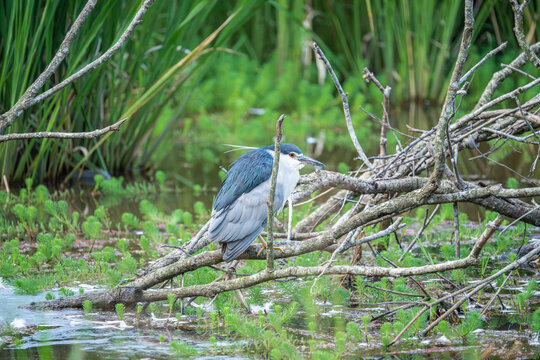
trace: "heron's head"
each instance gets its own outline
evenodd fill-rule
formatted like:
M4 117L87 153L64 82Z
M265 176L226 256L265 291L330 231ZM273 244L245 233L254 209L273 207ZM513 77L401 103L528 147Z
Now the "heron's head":
M281 144L280 151L281 149L280 161L286 161L290 163L299 169L306 165L312 165L319 169L326 167L326 165L316 160L304 155L300 149L296 145L284 143L285 144ZM272 145L267 147L267 149L273 152L274 150L274 145Z

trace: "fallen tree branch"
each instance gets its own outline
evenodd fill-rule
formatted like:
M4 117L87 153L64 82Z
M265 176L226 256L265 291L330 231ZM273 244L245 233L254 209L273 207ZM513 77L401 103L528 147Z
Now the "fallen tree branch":
M182 288L151 290L143 290L135 287L121 287L109 292L95 293L90 293L38 303L31 303L29 307L39 309L56 309L72 307L81 308L84 301L88 300L92 301L92 305L104 309L113 309L116 303L133 304L140 302L149 302L165 300L169 294L174 294L177 299L196 296L211 297L223 292L250 287L265 282L285 278L314 276L322 272L322 266L308 267L299 266L282 269L276 269L272 272L262 271L253 275L204 285L194 285ZM409 268L393 268L350 265L343 265L333 266L327 269L326 275L340 275L347 274L374 277L399 277L426 274L462 268L477 264L478 259L468 258L432 265Z

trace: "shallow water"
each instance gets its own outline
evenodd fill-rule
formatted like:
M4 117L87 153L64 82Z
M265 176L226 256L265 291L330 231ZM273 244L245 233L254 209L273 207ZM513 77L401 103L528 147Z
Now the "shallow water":
M122 359L168 359L175 356L169 345L169 341L187 341L197 350L205 352L210 345L206 337L199 336L194 332L186 332L179 330L169 330L163 327L158 329L133 327L121 322L112 313L93 313L86 315L81 310L41 311L28 310L23 307L33 302L45 300L45 292L37 295L21 295L15 294L12 288L0 282L0 298L2 302L2 310L0 314L0 324L9 324L14 331L21 334L20 344L10 343L9 339L0 337L0 344L8 342L4 347L0 347L0 359ZM219 356L220 359L247 359L243 357L230 356ZM224 342L220 346L229 346L232 344ZM59 291L52 291L58 297ZM164 341L160 341L160 337L164 337Z

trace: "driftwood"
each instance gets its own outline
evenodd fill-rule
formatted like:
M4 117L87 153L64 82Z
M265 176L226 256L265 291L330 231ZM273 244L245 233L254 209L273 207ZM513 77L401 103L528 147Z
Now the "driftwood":
M403 226L394 217L429 204L453 204L457 228L458 203L472 203L501 214L475 243L470 253L464 258L437 264L402 269L388 260L392 267L371 266L354 263L350 265L334 265L330 262L311 267L293 266L279 269L270 267L255 274L205 284L167 288L157 286L200 267L215 266L223 262L220 251L204 250L210 244L205 234L208 226L204 226L189 242L158 259L112 290L86 294L32 304L36 308L54 308L81 307L84 300L89 300L97 307L112 309L118 302L126 305L167 299L167 295L174 294L177 299L200 297L212 297L222 292L241 289L265 282L284 278L342 274L370 276L409 277L414 281L413 276L440 272L477 265L482 248L494 236L502 215L540 227L540 207L530 199L540 196L540 182L525 175L518 175L527 188L509 189L493 181L480 183L465 180L459 173L458 154L467 149L490 161L489 154L513 140L539 147L539 138L536 131L540 126L540 78L526 74L530 81L525 85L493 98L498 86L513 73L524 77L521 67L528 61L537 62L540 43L529 45L519 41L522 53L509 65L496 72L473 108L463 116L456 118L456 114L467 91L472 76L492 56L507 47L506 42L489 52L483 59L466 70L466 63L474 26L472 0L465 0L465 23L462 41L440 116L435 127L424 131L392 153L386 148L387 136L395 132L388 114L390 89L382 85L368 69L364 70L364 79L378 87L383 97L383 113L381 125L379 156L368 160L356 137L349 113L348 98L321 49L315 44L315 52L323 59L341 97L349 133L363 165L350 175L321 171L303 176L291 199L294 204L309 198L319 191L335 189L334 195L316 207L293 228L289 241L276 243L284 250L269 255L268 260L292 257L320 250L332 252L332 260L337 256L342 256L351 248L397 231ZM540 252L539 247L476 285L465 287L434 302L424 304L423 312L442 302L461 294L463 301L498 277L511 271ZM249 249L237 260L254 259L263 261L268 258L265 250L259 253L260 245ZM363 239L359 237L365 227L380 224L380 232ZM496 139L487 153L482 153L480 144ZM524 31L517 12L515 28L517 33ZM316 226L333 217L322 231L315 231ZM345 212L341 210L348 200L356 204ZM447 315L443 315L424 331L427 332ZM433 217L427 215L421 233ZM459 255L459 233L454 240ZM274 234L276 239L287 238L287 234ZM533 174L538 155L530 166ZM516 3L515 11L524 11ZM398 334L392 343L397 342L402 334ZM430 297L427 292L421 296ZM452 306L459 306L461 300Z

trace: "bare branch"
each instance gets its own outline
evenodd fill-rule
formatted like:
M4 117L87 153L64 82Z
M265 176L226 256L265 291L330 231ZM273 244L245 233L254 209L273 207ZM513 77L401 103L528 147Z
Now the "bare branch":
M331 65L318 45L315 42L313 45L314 49L324 63L328 71L332 78L340 96L343 104L343 108L350 137L360 157L364 163L369 169L373 170L374 168L373 164L369 160L365 154L357 138L352 122L349 109L348 100L348 93L344 93L343 89Z
M504 42L496 48L487 53L480 61L476 64L459 80L458 85L460 86L466 81L468 77L472 74L483 64L491 57L497 53L501 51L507 46L507 42Z
M21 97L11 109L0 116L0 134L3 134L7 127L11 126L16 118L22 114L22 112L34 104L33 101L39 91L56 70L61 63L69 53L71 45L73 41L79 32L82 26L97 3L97 0L89 0L84 7L66 35L57 52L47 67L27 89Z
M98 0L89 0L87 4L79 16L66 36L57 53L47 68L29 88L11 109L0 117L0 134L3 134L7 127L11 126L16 118L22 114L25 110L51 96L85 74L93 70L105 62L120 49L132 33L137 25L141 22L144 15L155 0L145 0L126 29L119 38L105 53L95 60L50 89L37 96L38 91L42 88L45 82L52 74L67 55L72 42L79 31L82 25L95 5Z
M526 55L529 60L536 68L540 69L540 58L535 54L526 40L523 27L523 13L525 8L528 4L529 0L524 0L520 6L517 0L510 0L511 5L514 13L514 26L513 30L519 45Z
M491 222L487 224L486 228L476 243L471 251L470 256L478 258L481 250L487 241L491 238L494 233L499 227L502 222L502 218L500 214L499 214L496 219Z
M508 265L496 273L489 277L483 280L479 283L475 283L476 286L461 299L457 302L451 307L443 314L434 321L427 327L422 331L422 335L426 334L434 328L439 322L443 320L447 317L469 298L493 281L503 274L516 269L523 264L527 262L532 258L540 253L540 247L538 247L531 251L526 255Z
M492 77L479 99L474 109L475 110L484 105L489 101L499 86L507 77L511 75L514 70L522 66L526 63L527 59L527 53L522 53L514 59L508 66L495 73ZM540 50L540 41L531 46L531 49L534 53L538 53Z
M465 0L465 21L462 39L458 56L450 82L437 127L437 132L434 139L435 155L434 169L429 179L428 183L422 190L420 197L426 197L433 193L438 187L443 175L446 155L445 145L446 133L448 130L448 126L455 113L455 99L460 86L460 79L466 61L472 38L474 21L473 12L473 0Z
M51 96L71 83L91 71L95 69L104 63L116 53L122 47L133 32L136 26L141 23L143 17L155 0L144 0L139 9L126 29L120 36L116 42L104 53L98 58L50 89L37 96L32 103L38 103Z
M267 201L268 212L267 217L267 247L268 245L267 254L267 266L266 268L268 272L273 272L274 270L273 228L274 210L274 202L279 165L282 131L282 127L285 116L283 113L277 121L276 128L276 134L274 152L273 165L270 183L269 197Z
M28 139L45 138L77 139L88 139L95 138L101 136L106 133L114 131L119 131L121 125L128 119L126 118L119 121L114 124L101 129L94 130L89 132L46 132L24 133L16 133L4 135L0 135L0 143L7 141Z
M366 82L372 82L378 87L381 92L383 96L383 114L381 127L379 152L379 156L382 157L386 156L387 152L386 143L387 145L387 133L388 129L391 129L388 113L389 109L389 101L391 89L388 85L385 89L382 85L371 71L367 67L363 69L364 76L363 77ZM384 159L381 159L381 163L384 163Z

